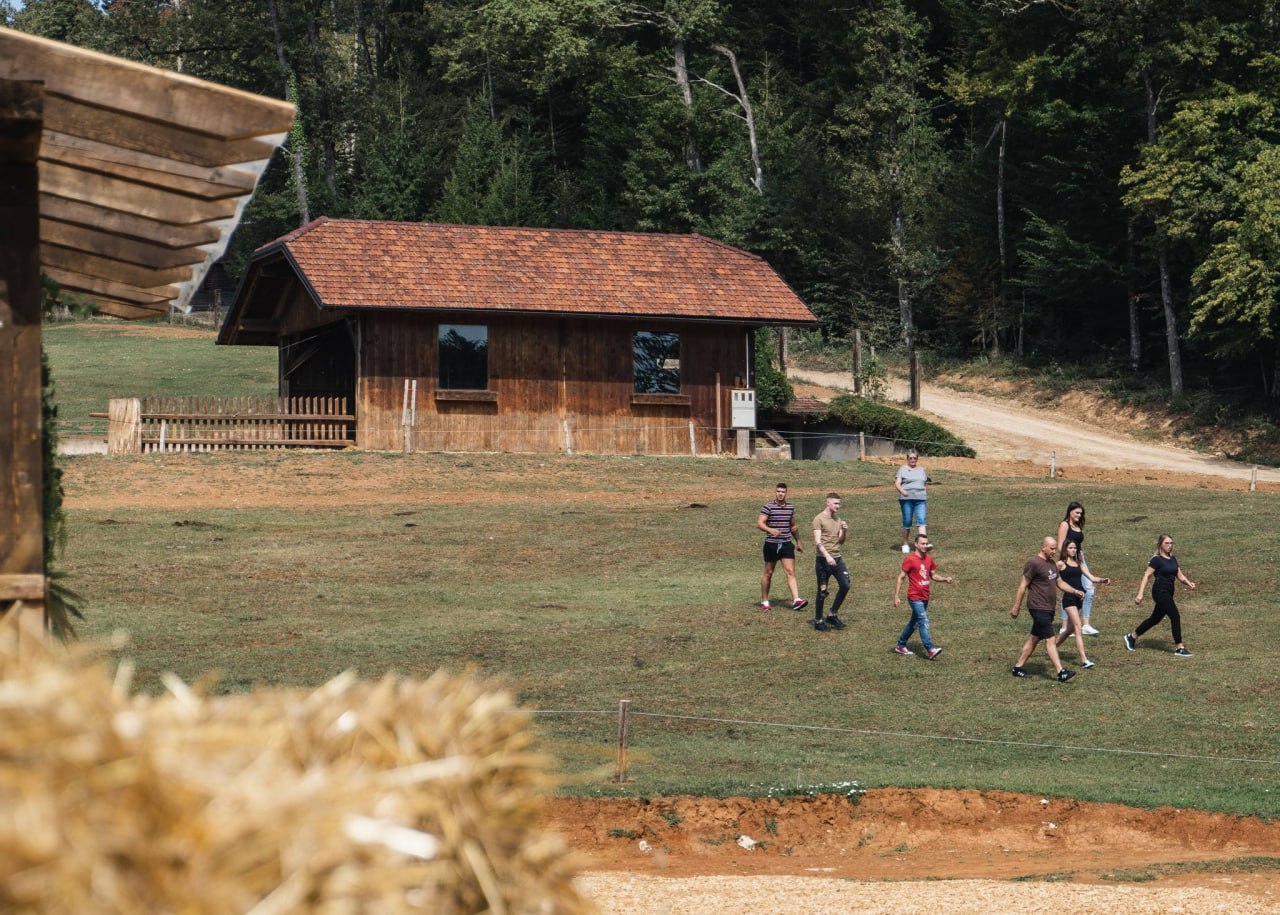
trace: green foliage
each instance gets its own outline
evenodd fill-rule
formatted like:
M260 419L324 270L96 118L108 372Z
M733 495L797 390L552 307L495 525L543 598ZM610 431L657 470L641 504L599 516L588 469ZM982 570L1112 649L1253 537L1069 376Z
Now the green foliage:
M754 386L756 393L757 409L763 411L783 411L794 397L794 391L785 373L777 367L773 331L762 328L755 333L755 347Z
M851 429L873 435L893 439L903 448L914 447L923 455L975 457L976 452L955 435L937 425L905 411L850 394L836 396L830 403L826 416L810 421L817 422L828 419L835 419Z

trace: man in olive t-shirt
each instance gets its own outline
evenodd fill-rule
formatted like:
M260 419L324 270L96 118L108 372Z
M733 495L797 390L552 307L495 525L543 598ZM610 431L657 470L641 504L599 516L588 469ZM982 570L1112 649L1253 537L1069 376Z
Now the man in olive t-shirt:
M1057 550L1057 539L1050 536L1043 539L1040 551L1025 564L1010 616L1017 620L1025 594L1033 622L1031 631L1011 672L1015 677L1024 678L1028 676L1024 666L1040 641L1045 641L1046 652L1056 671L1057 679L1064 682L1076 674L1073 670L1065 669L1061 663L1054 639L1053 617L1058 591L1083 597L1083 592L1072 587L1062 580L1054 557Z

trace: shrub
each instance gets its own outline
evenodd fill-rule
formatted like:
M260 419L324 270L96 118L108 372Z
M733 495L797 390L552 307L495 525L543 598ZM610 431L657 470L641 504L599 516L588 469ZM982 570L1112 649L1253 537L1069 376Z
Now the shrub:
M955 435L940 426L905 411L850 394L842 394L832 400L825 415L812 418L809 422L838 421L852 430L895 440L905 447L913 447L923 455L940 456L976 457L976 452Z

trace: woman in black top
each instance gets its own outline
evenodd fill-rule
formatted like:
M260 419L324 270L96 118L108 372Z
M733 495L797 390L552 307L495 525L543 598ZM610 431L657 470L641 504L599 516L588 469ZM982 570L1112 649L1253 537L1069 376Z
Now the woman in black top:
M1178 657L1189 657L1193 655L1183 645L1179 612L1174 599L1175 581L1181 581L1191 590L1196 590L1196 584L1185 576L1172 552L1174 540L1170 535L1161 534L1157 541L1156 554L1150 559L1139 587L1134 603L1141 605L1147 582L1154 576L1155 580L1152 590L1154 605L1153 613L1131 633L1124 636L1126 649L1134 652L1137 639L1166 616L1170 619L1175 646L1174 655Z
M1074 542L1078 550L1078 562L1085 571L1082 584L1086 594L1080 608L1083 626L1077 627L1084 635L1098 635L1098 630L1091 625L1091 614L1096 592L1094 583L1099 580L1090 574L1083 545L1085 520L1085 510L1082 504L1077 501L1071 501L1058 528L1059 560L1064 560L1068 543ZM1060 619L1066 620L1066 613L1060 613Z
M1070 593L1064 592L1062 596L1062 610L1067 618L1066 624L1056 637L1055 644L1060 647L1068 637L1074 636L1082 667L1088 669L1096 665L1086 655L1081 611L1082 599L1076 592L1083 592L1085 580L1091 583L1108 583L1111 579L1095 577L1080 560L1078 540L1071 539L1067 541L1062 553L1062 558L1057 564L1062 580L1074 590Z

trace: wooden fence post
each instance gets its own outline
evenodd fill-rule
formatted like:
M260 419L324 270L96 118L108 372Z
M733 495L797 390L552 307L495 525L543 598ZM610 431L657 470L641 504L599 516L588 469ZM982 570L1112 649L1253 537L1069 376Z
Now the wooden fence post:
M44 577L43 478L41 351L41 307L39 241L39 194L37 164L43 127L43 89L40 83L0 79L0 390L6 392L0 398L0 578L10 581ZM42 586L26 600L0 592L0 612L14 615L18 627L43 630L46 621L44 591Z
M629 731L630 709L630 701L624 699L619 702L618 737L617 736L615 771L613 782L622 783L629 781L627 774L627 750Z
M142 433L141 412L141 401L137 398L113 398L109 400L108 419L108 454L113 455L138 454L142 451L141 438Z
M921 373L919 356L917 351L913 347L910 353L910 406L914 409L919 409L921 404L921 396L920 392L921 380Z

